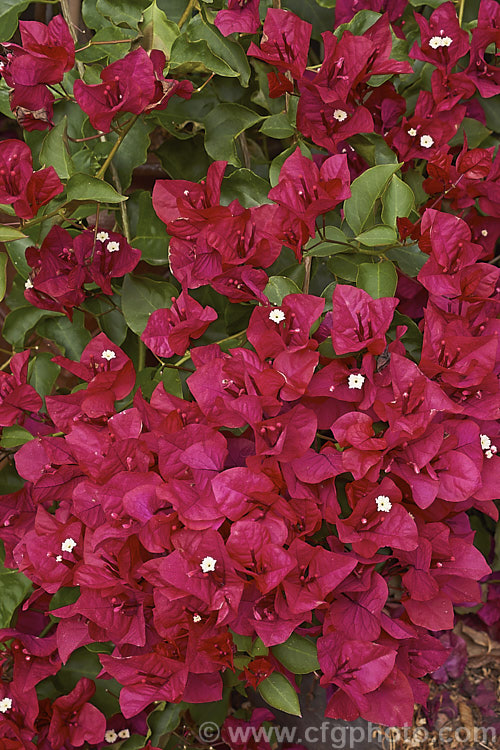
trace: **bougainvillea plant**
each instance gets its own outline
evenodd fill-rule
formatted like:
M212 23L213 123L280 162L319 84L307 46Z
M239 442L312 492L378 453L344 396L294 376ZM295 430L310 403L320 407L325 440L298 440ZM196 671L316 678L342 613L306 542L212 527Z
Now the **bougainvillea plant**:
M446 663L452 641L437 636L454 625L454 606L480 607L481 586L494 556L473 535L496 522L499 474L499 274L494 249L500 233L500 157L495 127L500 119L500 6L496 1L380 0L83 0L80 18L68 4L14 2L0 9L1 56L0 227L0 288L5 298L0 387L0 542L0 743L6 749L201 747L196 728L208 718L223 726L219 747L233 747L230 726L257 726L272 716L267 709L237 710L255 690L269 706L300 715L300 676L314 671L326 696L327 718L410 725L415 704L426 704L428 686L422 678Z

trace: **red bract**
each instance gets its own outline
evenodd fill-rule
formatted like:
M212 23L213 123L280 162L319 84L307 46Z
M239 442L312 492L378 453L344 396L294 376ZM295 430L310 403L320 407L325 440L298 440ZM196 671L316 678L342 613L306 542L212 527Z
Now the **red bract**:
M280 9L269 8L264 22L263 33L260 44L260 48L252 42L248 50L247 54L265 61L283 71L288 71L294 79L299 79L303 76L307 63L307 59L312 28L311 24L302 20L292 12Z
M82 746L85 742L96 743L103 741L106 728L106 720L104 715L93 705L89 701L95 693L95 684L87 678L81 678L74 689L68 694L56 699L52 705L52 718L50 724L48 736L53 748L57 750L64 747L67 742L77 747Z
M216 17L214 23L222 34L226 36L234 32L254 34L260 28L259 5L259 0L228 0L228 7L218 12Z
M183 355L188 347L191 338L196 339L203 335L208 326L217 318L217 313L213 308L209 307L204 308L186 293L182 292L177 299L173 298L171 308L154 311L150 317L141 338L156 355L169 358L174 354Z
M39 208L63 191L63 186L53 167L49 167L34 172L30 148L23 141L9 139L0 143L0 203L12 205L17 215L23 219L30 219L38 213Z
M479 9L477 26L472 32L470 62L466 72L477 88L481 96L487 98L494 96L500 91L500 71L498 66L486 61L486 50L492 43L498 48L500 40L500 13L498 4L492 0L481 0Z
M74 95L79 105L89 116L89 120L95 129L104 132L110 132L112 120L122 112L139 114L147 110L165 108L171 96L175 94L186 99L190 98L193 88L189 81L180 82L162 77L165 64L165 55L156 49L149 56L142 47L138 47L123 58L105 67L100 74L102 84L87 84L79 80L74 83Z
M4 371L0 371L0 426L12 425L17 421L23 422L23 413L36 412L41 408L42 402L39 395L33 387L27 383L29 351L13 355L10 365L11 375Z
M386 344L385 335L391 323L394 311L398 302L395 298L383 298L374 300L364 290L345 285L337 285L332 295L332 343L337 356L358 351L366 347L372 354L381 354Z
M420 29L421 40L419 45L415 43L410 52L410 56L418 60L429 62L445 72L449 74L458 61L469 51L469 38L467 32L460 28L454 4L450 2L446 2L435 9L428 20L420 14L414 14Z

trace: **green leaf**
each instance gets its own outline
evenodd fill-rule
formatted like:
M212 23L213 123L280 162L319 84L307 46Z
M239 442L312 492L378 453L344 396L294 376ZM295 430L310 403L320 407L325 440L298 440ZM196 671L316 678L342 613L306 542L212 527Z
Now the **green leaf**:
M9 40L16 30L19 16L28 6L31 0L3 0L0 4L0 42Z
M468 148L471 149L478 148L491 133L493 132L476 119L465 117L462 122L457 132L453 138L449 143L451 147L456 146L462 146L464 142L464 132L467 137Z
M179 398L183 397L182 383L179 371L173 368L165 368L161 377L162 382L166 392Z
M164 12L159 8L155 0L153 0L152 4L145 9L143 13L143 20L140 25L140 29L143 35L142 45L146 50L161 49L165 54L167 61L170 59L171 50L173 43L180 33L177 24L169 20Z
M170 62L171 68L177 68L182 66L186 73L208 73L212 72L218 75L229 77L238 77L239 73L231 68L222 58L213 53L206 41L202 39L198 41L190 41L185 34L181 34L174 42L171 49L171 55Z
M350 145L367 161L370 166L384 164L397 164L397 155L391 150L382 136L373 133L353 136L349 140Z
M139 750L144 747L146 742L145 737L136 734L132 734L128 739L120 744L120 750Z
M223 160L237 167L241 167L241 162L237 151L236 140L240 134L250 127L263 119L259 114L241 105L232 103L225 103L215 107L205 119L205 147L208 154L215 160Z
M6 269L7 267L8 255L4 253L0 253L0 302L4 299L6 293L7 277Z
M17 348L24 348L24 341L26 334L34 328L40 320L46 317L51 317L60 316L61 313L43 310L27 305L13 310L6 316L2 334L4 339Z
M252 643L250 648L248 652L253 658L261 656L267 656L269 652L269 648L265 646L260 637L257 637Z
M137 197L138 205L138 218L137 225L135 230L136 234L135 238L131 241L132 246L140 249L142 253L142 260L154 265L165 265L168 261L168 246L169 240L164 223L158 218L153 208L150 193L146 191L142 191L139 193L135 193L131 200L131 204Z
M90 63L105 59L111 62L123 58L129 51L131 44L130 39L135 35L130 30L117 26L106 25L104 28L100 28L92 38L92 43L99 42L99 44L94 44L81 52L77 51L78 56L77 59L86 63ZM118 43L106 44L101 43L107 41L116 42L121 39L124 40L122 44ZM99 20L103 21L103 18L98 14Z
M6 243L25 238L26 236L23 232L13 227L6 226L4 225L0 225L0 242Z
M346 281L355 282L357 277L359 265L366 262L366 257L367 256L343 253L345 254L338 254L329 259L328 263L328 267L334 275Z
M10 624L15 611L31 590L32 584L30 580L20 572L14 570L10 570L2 567L0 570L0 628L7 628Z
M37 331L41 336L54 340L65 356L76 361L80 359L83 350L92 337L90 333L85 327L84 313L79 310L74 310L72 322L65 316L58 317L57 319L45 319L40 322L37 327Z
M275 187L279 180L279 175L284 162L289 156L293 154L298 146L302 154L308 158L312 158L311 152L307 145L299 140L298 143L293 145L289 148L282 152L276 157L275 157L271 163L269 173L270 186Z
M113 163L116 168L122 192L127 190L132 180L133 171L136 167L146 163L150 139L149 135L154 125L150 122L146 123L143 119L139 119L127 134L123 140L113 158ZM107 136L110 144L115 142L117 138L117 134L111 134ZM123 200L127 199L123 196Z
M281 276L272 276L265 288L264 293L268 298L272 305L281 305L283 298L289 294L300 293L301 291L297 285L289 278Z
M306 246L306 250L303 256L322 257L327 257L337 253L345 253L348 249L349 238L337 226L326 226L324 232L327 242L321 242L321 237L317 236L308 242ZM311 246L311 249L307 249Z
M104 181L83 173L75 173L70 178L67 185L67 197L68 201L91 202L98 202L115 204L127 200L126 196L121 195L110 185Z
M395 243L397 240L397 236L395 231L391 226L377 225L360 234L355 239L368 247L376 247Z
M97 0L96 7L97 11L104 17L109 19L113 24L118 25L124 24L133 29L138 29L139 22L141 19L143 10L148 4L147 0Z
M28 382L33 386L40 396L44 397L50 394L60 372L60 366L51 361L53 355L48 352L42 352L30 361L28 369Z
M122 311L128 325L134 333L140 335L144 330L150 315L156 310L170 307L172 303L172 296L177 296L177 290L171 283L160 281L155 281L146 277L129 275L125 277L122 289Z
M45 167L52 166L55 170L61 179L66 180L75 171L69 151L67 137L67 116L64 116L58 124L48 132L43 141L40 153L40 159L41 165Z
M386 225L395 227L397 226L396 219L399 217L408 217L415 204L415 197L410 187L397 176L393 175L382 197L382 220Z
M0 445L4 448L9 449L22 445L34 439L33 435L29 431L22 427L17 425L13 425L4 427L1 433Z
M346 221L356 235L362 232L369 220L373 222L375 205L393 174L400 168L401 164L392 164L378 165L368 169L354 180L351 186L351 197L344 202L344 211Z
M239 652L250 652L252 644L252 640L251 636L246 636L235 633L231 631L232 640L236 647Z
M281 113L267 117L259 130L265 135L275 139L284 139L293 136L296 131L290 123L286 113Z
M268 182L257 175L249 169L243 168L234 171L231 175L223 179L221 193L221 203L225 205L229 204L232 200L236 199L246 208L253 207L272 202L267 197L271 188Z
M316 643L306 637L300 636L294 633L288 639L285 643L272 647L271 651L281 664L287 669L294 674L308 674L320 668L318 660Z
M396 289L397 281L397 273L393 263L389 261L382 261L374 264L366 263L359 265L356 285L367 292L375 299L386 297L393 297Z
M186 34L191 42L196 42L202 40L208 44L209 48L213 54L224 61L236 74L239 78L242 86L247 87L249 82L251 70L249 65L248 58L240 44L225 37L221 33L215 25L208 23L203 11L194 16L187 26Z
M181 713L185 710L185 704L181 703L175 704L168 704L162 702L148 715L147 722L149 727L148 738L152 746L157 746L165 735L169 734L177 728L180 722Z
M297 694L294 688L288 679L280 673L274 672L259 684L258 691L263 699L271 706L286 713L297 716L301 716L300 706Z
M397 264L402 272L411 277L416 277L429 258L430 257L421 251L417 243L412 244L389 249L386 253L387 258L388 258Z

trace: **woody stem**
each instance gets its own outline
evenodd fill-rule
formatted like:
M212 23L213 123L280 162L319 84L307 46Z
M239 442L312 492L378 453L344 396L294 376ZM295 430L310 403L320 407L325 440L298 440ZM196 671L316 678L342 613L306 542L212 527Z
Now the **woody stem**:
M119 147L128 133L131 129L137 120L140 115L134 115L120 134L113 146L108 156L96 175L97 179L103 179L104 175Z

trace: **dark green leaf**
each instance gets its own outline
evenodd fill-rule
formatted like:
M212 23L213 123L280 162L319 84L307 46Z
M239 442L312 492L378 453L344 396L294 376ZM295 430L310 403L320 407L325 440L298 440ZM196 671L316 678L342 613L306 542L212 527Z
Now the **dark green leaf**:
M53 355L48 352L42 352L30 361L28 371L28 381L43 398L50 394L60 371L60 366L51 361Z
M22 12L28 7L30 0L3 0L0 4L0 42L9 40L16 30L18 19Z
M267 117L260 129L263 134L275 139L284 139L293 136L295 131L288 118L284 112Z
M55 319L44 319L37 325L37 330L40 335L55 341L65 356L76 361L80 359L83 350L89 342L91 338L90 332L85 328L84 313L79 310L74 310L72 322L66 316L62 316Z
M127 275L124 280L122 291L122 311L128 325L134 333L140 335L144 330L150 315L156 310L170 307L172 303L172 296L177 296L177 290L171 283L160 281L155 281L146 277Z
M360 234L355 239L367 247L376 247L395 243L397 240L396 232L391 226L377 225Z
M232 68L220 57L213 53L206 41L202 39L198 41L189 41L185 34L181 34L174 42L171 49L171 55L170 64L172 68L177 68L182 65L187 74L192 73L212 72L218 75L229 77L238 77L239 73Z
M367 161L370 166L385 164L397 164L397 155L391 150L382 136L373 133L371 134L362 134L351 137L348 141L360 155Z
M223 36L219 30L214 25L209 23L205 17L203 11L193 17L187 27L186 34L191 42L195 42L203 40L207 43L212 53L225 62L236 73L240 80L242 86L247 88L251 72L247 56L239 43L231 40Z
M166 367L163 372L161 378L166 392L171 394L179 398L182 398L183 394L182 384L179 371L173 368Z
M267 656L269 652L269 647L265 646L259 636L253 642L249 651L249 654L254 658L260 656Z
M26 429L18 425L9 426L3 427L1 434L0 444L3 448L8 449L14 448L22 445L34 439L33 435Z
M402 164L386 164L371 167L354 180L351 186L351 197L344 202L345 219L355 234L361 233L369 221L373 224L375 204L382 194L388 182L392 176Z
M123 58L129 51L131 44L130 39L134 36L134 32L132 32L128 29L117 26L106 25L104 28L100 28L92 38L92 42L100 44L95 44L87 49L77 53L77 59L88 64L96 61L105 59L111 62ZM118 43L110 44L102 44L102 42L111 41L117 41L121 39L126 40L122 44ZM100 22L104 22L103 18L97 13Z
M300 636L294 633L288 639L285 643L272 647L272 653L284 667L294 674L307 674L316 670L320 667L317 656L317 648L315 642L305 637Z
M408 217L415 204L415 198L412 189L398 177L394 174L382 197L382 219L385 224L393 227L397 226L396 219L399 217Z
M359 265L366 262L366 256L351 254L338 254L329 259L328 263L328 267L334 275L346 281L355 282L357 277Z
M286 713L297 716L301 716L300 706L297 694L294 688L288 679L280 673L274 672L262 682L258 687L258 691L263 699L271 706Z
M12 311L7 315L3 328L3 338L17 348L24 348L24 341L26 334L34 328L40 320L46 317L51 317L60 316L61 314L56 312L39 309L28 305L16 309Z
M110 20L113 24L118 25L124 24L133 29L137 29L142 16L142 12L148 4L148 0L97 0L96 9L101 15Z
M229 103L217 105L205 119L205 147L207 152L213 159L226 161L240 168L241 164L236 145L236 138L247 129L264 118L253 111L238 104Z
M397 273L393 263L389 261L382 261L374 264L364 263L359 266L356 282L357 286L367 292L375 299L386 297L393 297L396 289L397 281Z
M140 26L141 31L143 35L142 45L148 50L157 49L161 50L165 53L167 61L169 61L172 44L179 35L179 29L176 23L169 20L163 10L159 8L155 0L143 11L143 20Z
M139 119L127 134L120 145L118 150L113 158L113 163L116 168L122 192L127 190L131 183L133 170L137 167L146 163L148 150L150 143L149 134L153 127L152 123L146 123L143 119ZM110 143L115 143L117 136L114 134L107 136Z
M43 167L52 166L60 178L64 180L68 179L75 170L73 165L71 156L68 149L67 132L67 116L64 116L58 124L48 132L44 139L40 153L40 161Z
M6 243L25 238L27 236L23 232L13 227L6 226L4 225L0 225L0 242Z
M9 627L15 610L31 590L32 584L28 578L18 571L6 569L2 566L0 569L0 628L5 628Z
M283 298L289 294L301 293L295 282L289 278L282 276L272 276L265 288L264 293L268 298L272 305L281 305Z
M157 216L152 205L150 192L142 191L139 194L134 194L134 198L138 195L138 219L136 229L136 237L131 241L132 246L140 249L142 253L142 260L155 265L165 265L168 260L168 237L165 226Z
M418 243L413 244L389 249L386 253L386 256L397 264L402 272L411 277L416 277L421 269L429 257L419 249Z
M184 703L172 704L168 704L161 702L149 715L147 721L149 727L148 738L153 746L157 746L163 737L174 731L179 726L181 714L185 708Z
M272 202L268 200L268 193L271 188L268 182L257 175L249 169L243 168L235 171L222 181L221 203L226 205L236 198L245 208L248 208Z
M468 146L469 149L478 148L483 142L490 135L492 131L484 126L479 120L471 118L465 117L462 122L457 132L453 138L449 143L451 147L456 146L462 146L464 141L464 133L466 134Z
M67 185L67 197L68 201L86 201L108 203L114 204L122 202L128 199L124 196L119 194L111 185L104 181L83 173L75 173L70 178Z

